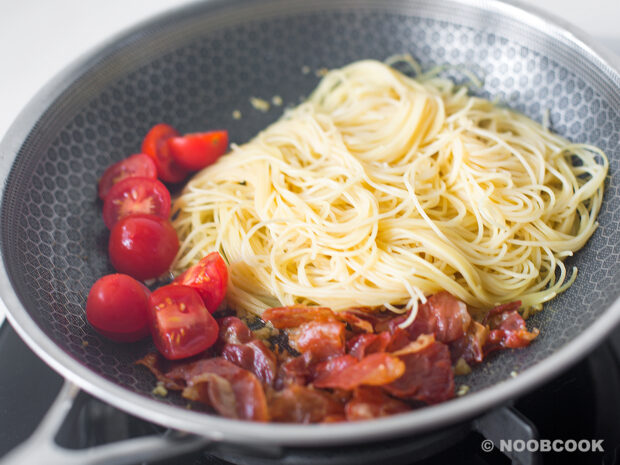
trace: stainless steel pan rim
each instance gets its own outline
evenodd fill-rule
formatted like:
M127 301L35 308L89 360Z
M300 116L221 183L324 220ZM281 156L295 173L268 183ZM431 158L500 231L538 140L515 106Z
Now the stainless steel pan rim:
M470 418L496 405L504 403L533 388L583 357L600 342L620 321L620 299L616 300L587 330L553 354L517 376L489 388L448 402L409 413L371 421L344 424L320 425L262 424L236 421L186 410L161 403L123 388L96 374L71 357L52 341L29 316L11 285L4 261L0 258L3 262L0 268L0 296L9 321L34 352L62 375L92 394L121 409L153 422L201 435L217 441L261 444L319 446L365 441L425 432ZM0 178L6 180L16 155L39 116L70 83L69 78L107 47L105 46L69 67L42 89L22 112L0 145ZM475 5L509 14L542 29L552 28L567 39L580 45L618 72L620 68L617 58L593 44L587 36L553 17L536 10L536 15L521 9L516 1L510 4L493 1L456 0L466 5ZM128 37L144 26L140 25L120 38Z

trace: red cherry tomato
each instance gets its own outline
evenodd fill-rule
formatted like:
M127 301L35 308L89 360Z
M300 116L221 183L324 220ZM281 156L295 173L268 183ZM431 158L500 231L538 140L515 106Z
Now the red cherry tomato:
M143 338L149 334L149 291L143 284L124 274L112 274L100 278L92 287L88 296L86 308L86 315L89 322L99 333L113 340L121 342L133 342Z
M209 312L213 313L224 299L227 287L228 275L226 264L218 252L212 252L200 260L199 263L191 267L175 279L174 283L191 287L197 290Z
M165 182L176 183L182 181L187 176L188 172L177 164L171 157L166 141L171 138L179 136L179 133L171 126L162 123L154 126L147 134L142 144L142 152L148 155L154 160L157 167L158 177Z
M177 164L183 168L190 171L196 171L214 163L216 160L226 152L228 145L228 132L223 130L189 134L180 137L173 137L167 140L168 149L172 157Z
M153 215L138 214L123 218L115 224L110 233L109 246L109 253L111 262L115 269L140 280L155 278L167 271L179 248L179 243L176 232L169 221Z
M103 217L106 225L110 230L118 220L124 217L137 213L151 214L165 219L169 216L171 204L171 199L169 191L162 183L155 179L143 178L128 178L116 184L110 190L103 205Z
M175 285L166 285L153 292L149 300L150 307L149 316L151 332L155 345L164 357L172 360L188 357L201 352L212 346L217 339L219 330L218 324L208 311L197 291L187 286Z
M141 177L153 179L157 179L157 169L154 160L146 154L140 153L131 156L123 160L108 167L101 177L98 187L98 194L101 199L104 200L111 187L124 179L131 177Z

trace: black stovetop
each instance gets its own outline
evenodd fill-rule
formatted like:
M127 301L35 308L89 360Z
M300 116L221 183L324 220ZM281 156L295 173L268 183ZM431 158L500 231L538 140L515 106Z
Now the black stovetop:
M390 457L389 463L430 465L439 464L508 464L512 461L496 449L490 453L482 451L481 444L484 438L478 431L485 431L487 437L501 437L504 431L517 429L538 432L538 438L569 440L603 439L604 453L562 453L552 452L517 456L512 463L577 464L620 465L620 327L594 351L566 372L532 392L518 399L509 407L491 414L484 425L457 427L458 433L440 432L446 439L431 441L432 446L414 448L416 452L397 458ZM62 385L62 378L49 368L28 349L6 322L0 329L0 457L29 436L41 419ZM161 431L159 427L119 411L83 393L79 398L80 414L73 417L74 424L65 429L64 447L81 448ZM157 462L157 464L222 465L229 463L221 458L238 460L220 450L217 458L205 451L170 460ZM372 445L364 445L364 452L360 454L360 447L339 450L340 462L361 465L361 461L367 463L388 463L378 459L383 454L372 455ZM286 455L273 463L287 464L326 463L307 451L291 449L286 451ZM419 438L410 438L394 442L394 448L415 442ZM243 459L243 463L254 463L247 451Z

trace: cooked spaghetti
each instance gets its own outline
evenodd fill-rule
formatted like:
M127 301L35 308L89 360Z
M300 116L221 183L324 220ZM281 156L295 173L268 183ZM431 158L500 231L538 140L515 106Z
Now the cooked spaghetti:
M536 309L574 282L576 270L568 273L562 260L583 246L594 232L608 166L605 154L595 147L570 143L527 117L468 94L466 88L436 76L422 76L417 81L381 62L366 60L328 72L307 101L293 109L246 144L232 147L232 151L194 177L172 207L179 212L174 222L182 244L172 269L177 274L211 251L218 250L229 263L228 305L258 314L269 307L298 304L320 305L338 310L362 306L409 313L409 321L414 319L418 300L444 289L475 308L489 308L499 303L521 300L526 310Z

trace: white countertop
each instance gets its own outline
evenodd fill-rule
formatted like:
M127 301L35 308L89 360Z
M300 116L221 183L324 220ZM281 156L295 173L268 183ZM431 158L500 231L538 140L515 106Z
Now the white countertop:
M74 60L111 36L140 21L190 1L187 0L55 0L22 0L18 2L5 2L0 8L0 57L2 65L2 84L0 88L0 138L3 136L21 109L47 81ZM600 43L620 55L620 29L617 24L620 19L620 0L520 0L525 4L531 4L548 11L576 25L590 34ZM0 308L0 325L5 318Z

